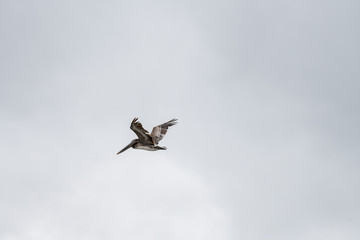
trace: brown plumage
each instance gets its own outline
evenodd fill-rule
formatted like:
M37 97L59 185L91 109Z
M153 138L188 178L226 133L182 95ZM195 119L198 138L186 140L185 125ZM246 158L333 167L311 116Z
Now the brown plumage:
M163 138L167 132L168 128L176 124L177 119L173 119L167 122L154 127L150 135L146 129L144 129L141 123L137 121L138 119L139 118L134 118L132 122L131 121L130 129L133 130L138 137L138 139L135 139L129 144L116 154L119 154L123 152L131 147L135 149L141 149L151 151L162 150L166 150L166 147L164 147L158 146L159 141L163 139Z

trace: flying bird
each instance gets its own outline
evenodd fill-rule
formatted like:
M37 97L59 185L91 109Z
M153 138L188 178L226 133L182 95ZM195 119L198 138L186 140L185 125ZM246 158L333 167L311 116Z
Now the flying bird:
M167 122L160 125L154 127L151 133L149 135L148 131L143 128L141 123L137 121L138 119L139 118L134 118L132 122L131 121L130 129L134 131L138 138L133 140L125 147L120 151L116 154L119 154L125 151L131 147L135 149L141 149L149 151L165 150L167 149L166 147L158 146L159 141L163 139L163 138L167 132L168 128L176 124L177 119L173 119Z

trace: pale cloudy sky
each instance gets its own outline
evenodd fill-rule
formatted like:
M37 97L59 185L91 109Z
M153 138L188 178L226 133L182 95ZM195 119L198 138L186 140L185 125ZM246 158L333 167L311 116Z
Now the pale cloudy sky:
M356 240L360 238L360 134L359 121L360 54L359 1L262 1L5 1L0 2L0 208L0 240L63 240L173 239L272 240ZM117 156L118 151L137 136L128 128L133 117L138 117L146 129L174 118L179 118L179 124L171 128L160 144L168 147L167 151L149 152L131 149Z

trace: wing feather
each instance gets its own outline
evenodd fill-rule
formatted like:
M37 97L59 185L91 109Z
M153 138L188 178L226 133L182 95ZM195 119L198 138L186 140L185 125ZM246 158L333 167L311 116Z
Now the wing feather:
M177 124L177 119L173 119L165 123L154 127L150 135L151 136L154 143L156 146L159 142L159 141L163 139L163 138L166 134L169 127L174 125Z
M147 130L143 128L141 123L136 121L138 120L138 118L134 118L132 122L131 121L130 129L133 130L138 137L140 142L145 144L151 142L152 144L152 139L150 135L149 135Z

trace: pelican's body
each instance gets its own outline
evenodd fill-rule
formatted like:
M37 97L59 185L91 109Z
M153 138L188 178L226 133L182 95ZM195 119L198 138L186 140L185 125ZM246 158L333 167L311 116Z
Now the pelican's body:
M139 138L137 139L132 140L129 144L116 154L119 154L123 152L131 147L135 149L141 149L149 151L166 150L166 147L164 147L158 146L159 141L164 137L167 131L168 127L175 125L177 120L173 119L163 124L157 126L153 128L153 129L150 135L148 131L143 128L141 123L137 122L138 118L134 118L130 126L130 130L131 128Z

